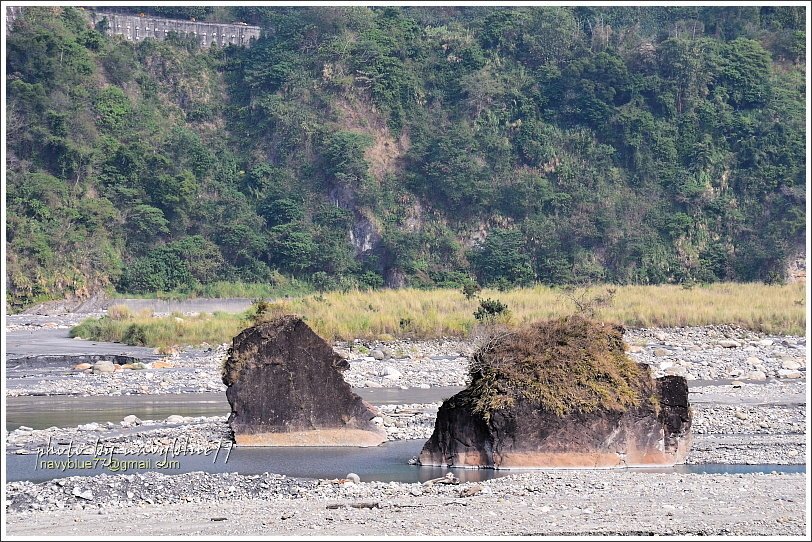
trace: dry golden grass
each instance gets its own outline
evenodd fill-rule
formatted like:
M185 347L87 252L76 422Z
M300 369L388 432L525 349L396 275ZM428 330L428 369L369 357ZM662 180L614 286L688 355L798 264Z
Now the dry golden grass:
M653 395L652 382L647 372L625 354L621 327L597 322L578 316L573 316L537 322L495 337L474 354L470 368L472 409L488 419L492 412L511 406L521 399L561 416L573 411L588 412L598 409L621 412L638 405Z
M757 283L721 283L689 288L672 285L646 286L618 286L612 304L597 310L595 318L634 327L668 327L731 324L766 333L804 335L806 325L804 284L768 285ZM390 340L396 337L431 338L469 335L478 323L472 315L480 304L478 299L467 300L459 290L429 290L400 289L341 293L336 292L271 302L266 317L288 314L300 315L320 335L327 339L369 339ZM251 323L245 315L203 315L178 321L173 317L158 319L117 310L116 318L106 318L103 325L88 320L75 330L80 336L97 340L122 340L134 337L151 346L226 342ZM504 292L483 289L479 297L497 299L507 304L511 314L507 325L518 325L577 313L575 305L560 289L538 286ZM606 288L594 287L589 294L597 294Z
M755 331L803 335L805 327L804 285L778 285L721 283L705 286L697 286L689 289L673 285L645 286L618 286L612 305L597 310L595 317L632 327L669 327L717 324L735 324ZM479 304L479 299L468 300L457 290L438 290L428 291L403 289L365 292L334 293L289 300L273 305L276 313L292 312L301 316L323 337L340 339L363 338L387 338L391 336L439 337L468 335L477 323L473 315ZM575 304L559 289L538 286L504 292L483 289L479 297L498 299L507 304L511 314L511 324L517 325L576 313ZM593 287L589 294L599 294L605 288Z

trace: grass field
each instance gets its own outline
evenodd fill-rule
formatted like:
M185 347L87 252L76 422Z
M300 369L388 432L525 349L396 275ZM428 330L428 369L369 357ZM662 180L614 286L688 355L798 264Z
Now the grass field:
M600 319L621 323L629 327L666 327L731 324L766 333L802 335L806 332L804 284L782 285L720 283L689 288L674 285L613 287L616 292L610 303L596 310L595 316ZM318 294L271 302L265 317L289 313L301 315L315 331L326 339L372 339L462 337L471 334L478 322L473 315L479 305L479 299L467 299L458 290L428 290L401 289ZM177 315L156 319L149 313L135 314L114 307L105 318L87 320L72 330L72 335L90 339L162 347L174 345L227 342L242 329L252 324L249 313L240 315L220 313L191 317ZM579 312L572 296L559 289L539 286L503 292L487 289L479 293L480 299L497 299L507 304L510 314L500 320L510 326ZM576 298L588 299L606 291L606 287L594 287L589 290L581 290Z

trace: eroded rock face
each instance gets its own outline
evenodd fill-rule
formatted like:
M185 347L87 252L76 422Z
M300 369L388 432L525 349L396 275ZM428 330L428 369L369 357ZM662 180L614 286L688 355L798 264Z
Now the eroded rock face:
M658 379L652 389L660 401L659 413L650 404L631 408L623 413L602 410L586 414L575 412L561 417L520 400L511 408L494 412L488 421L473 412L470 399L471 390L466 389L444 402L439 410L434 432L418 457L421 465L505 468L605 468L630 466L669 465L683 462L689 450L691 441L690 430L691 416L688 400L687 383L683 377L667 376Z
M371 421L377 414L372 406L353 393L349 384L344 381L342 372L349 368L349 363L337 354L298 317L284 316L275 320L248 328L235 337L224 368L223 381L228 387L226 393L232 411L229 420L236 444L247 446L374 446L386 441L386 433Z
M521 391L534 383L523 382L514 392L494 381L527 369L528 364L539 363L529 371L543 380L555 374L564 379L568 373L545 372L543 365L549 361L542 356L528 362L526 355L517 345L539 337L562 352L574 353L574 359L585 359L594 354L596 350L581 349L579 341L586 337L580 328L572 335L555 336L561 331L560 322L552 326L531 329L510 345L516 349L498 350L497 373L484 371L483 375L500 375L488 385L499 388L500 406L484 413L480 407L485 393L482 382L486 377L474 374L472 382L467 388L444 402L439 410L434 432L418 457L421 465L493 468L606 468L630 466L668 465L684 462L690 447L691 410L689 406L687 381L683 377L669 376L654 380L645 364L637 364L628 381L640 401L623 408L611 405L587 410L576 408L562 412L544 406L544 401L534 401ZM604 336L609 353L619 353L622 348L622 329L598 326L579 320L574 324L588 330L591 336ZM595 373L599 381L606 378ZM570 386L566 393L574 393ZM516 363L505 369L505 364Z

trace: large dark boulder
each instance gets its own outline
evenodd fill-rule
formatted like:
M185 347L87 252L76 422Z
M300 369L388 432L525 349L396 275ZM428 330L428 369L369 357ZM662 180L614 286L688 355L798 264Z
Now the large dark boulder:
M232 410L229 420L236 444L247 446L374 446L386 441L386 433L371 421L376 415L374 408L352 392L350 385L344 381L342 374L350 365L298 317L284 316L271 321L250 327L234 338L223 372L223 382L228 386L226 395Z
M689 406L687 383L683 377L669 376L654 381L647 366L630 360L623 351L622 328L574 317L535 324L493 340L476 353L472 362L471 382L467 388L444 402L439 410L433 434L418 457L422 465L494 468L538 468L573 467L590 468L659 465L671 465L684 461L690 446L691 411Z

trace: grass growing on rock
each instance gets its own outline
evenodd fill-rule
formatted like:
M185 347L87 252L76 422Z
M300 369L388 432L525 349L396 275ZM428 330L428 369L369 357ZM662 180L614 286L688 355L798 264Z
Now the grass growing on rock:
M617 286L612 304L597 310L594 318L618 323L628 327L671 327L732 324L763 333L803 335L806 325L804 284L768 285L757 283L719 283L688 288L675 285L643 286ZM327 339L366 339L391 340L397 337L428 338L469 336L478 324L474 314L479 306L479 298L467 299L460 290L433 290L400 289L392 290L333 292L268 302L266 318L287 314L299 315L317 333ZM227 342L242 329L250 325L254 310L244 314L222 314L191 317L178 315L161 318L131 314L126 318L83 322L73 333L89 339L121 342L126 337L138 339L150 346ZM480 297L501 300L511 311L507 326L519 326L535 321L552 319L575 313L577 308L559 289L539 286L508 291L482 290ZM599 293L600 287L591 290Z
M481 347L473 357L470 370L471 380L470 387L474 410L487 419L492 412L513 406L518 400L524 400L556 414L562 416L574 411L587 413L598 409L623 412L650 396L651 381L648 373L624 354L622 327L591 320L578 316L570 316L536 323L497 336Z

